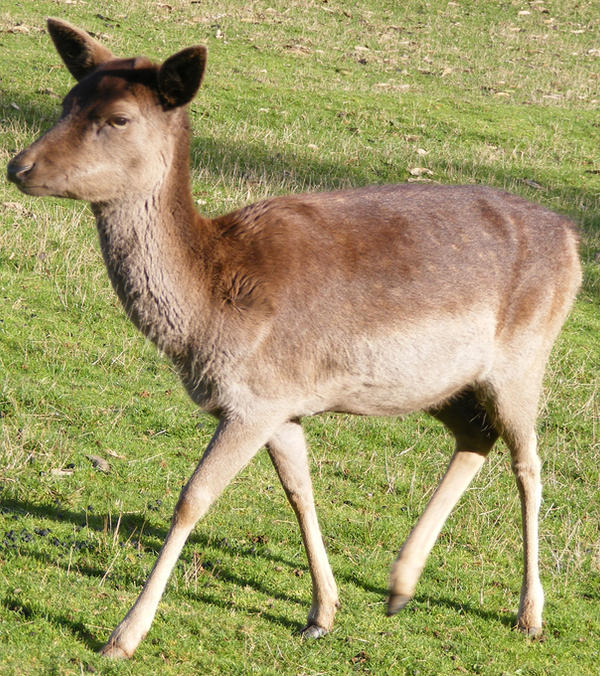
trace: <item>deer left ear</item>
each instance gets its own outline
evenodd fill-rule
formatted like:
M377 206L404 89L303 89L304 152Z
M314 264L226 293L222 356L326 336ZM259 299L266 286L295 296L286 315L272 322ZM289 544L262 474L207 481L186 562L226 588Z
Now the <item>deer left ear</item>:
M78 81L94 70L98 66L114 58L110 51L84 31L60 19L48 18L47 23L47 28L58 52L70 72Z
M205 68L207 51L205 46L200 45L182 50L166 60L160 68L158 76L159 93L166 108L175 108L187 104L195 95L201 83Z

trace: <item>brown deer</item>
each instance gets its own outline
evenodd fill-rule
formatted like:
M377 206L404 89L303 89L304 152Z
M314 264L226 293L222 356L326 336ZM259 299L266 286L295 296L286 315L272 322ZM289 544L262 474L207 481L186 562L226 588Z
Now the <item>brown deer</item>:
M312 603L303 635L317 638L331 630L339 600L316 516L301 417L325 411L398 416L421 408L442 421L457 442L448 470L391 568L388 613L396 613L411 599L429 553L449 513L474 477L500 435L508 446L521 499L524 547L524 573L517 624L528 636L540 633L542 625L543 592L538 573L538 515L541 487L534 425L544 369L552 346L572 304L581 280L576 234L567 219L519 197L485 187L408 184L273 198L211 220L195 212L189 184L189 123L185 107L200 86L207 53L201 45L182 50L158 66L145 58L118 59L84 31L52 18L47 25L58 52L78 83L64 99L62 115L56 125L8 164L8 176L24 193L83 199L91 203L109 277L130 319L172 359L192 400L219 420L216 432L187 485L182 489L164 545L139 597L102 649L105 656L130 657L149 629L170 574L193 527L234 477L265 444L298 520L312 577Z

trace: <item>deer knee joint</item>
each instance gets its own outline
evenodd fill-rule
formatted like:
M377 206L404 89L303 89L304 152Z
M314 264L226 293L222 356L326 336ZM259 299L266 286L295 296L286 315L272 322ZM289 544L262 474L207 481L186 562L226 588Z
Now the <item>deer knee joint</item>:
M192 527L207 511L210 503L208 499L205 495L192 495L184 489L175 508L174 515L174 522L179 525L188 526Z
M513 462L512 467L513 472L516 477L521 480L533 479L534 480L538 479L540 475L540 461L536 458L525 462L521 461Z

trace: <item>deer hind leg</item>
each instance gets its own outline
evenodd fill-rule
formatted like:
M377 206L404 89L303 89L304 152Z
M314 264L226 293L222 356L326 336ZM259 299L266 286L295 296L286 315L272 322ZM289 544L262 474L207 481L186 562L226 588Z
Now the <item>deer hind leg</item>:
M389 582L388 616L394 614L403 608L414 595L415 589L429 554L448 516L483 464L487 455L498 437L496 430L491 426L484 410L477 400L473 391L469 388L459 396L438 409L430 412L447 426L456 438L456 447L446 472L420 518L408 537L392 567Z
M308 615L307 626L301 631L304 636L318 638L330 631L333 625L336 610L339 606L336 584L328 560L318 523L313 494L312 484L309 472L306 443L301 426L295 422L288 422L280 427L268 442L267 448L288 499L297 517L308 560L312 581L312 605Z
M538 550L539 542L538 523L541 495L540 461L537 452L537 442L535 433L532 428L528 435L517 441L513 439L510 443L512 459L512 468L516 479L521 502L524 569L517 623L518 628L531 637L539 635L542 630L542 614L544 602L544 594L539 575Z
M537 440L535 430L535 423L539 393L541 385L541 374L525 374L510 387L504 387L496 402L497 424L511 454L511 463L520 496L523 534L523 551L524 569L517 623L518 628L526 634L533 637L540 634L542 630L542 614L544 602L544 595L539 575L538 550L539 541L538 521L541 498L540 460L537 451Z
M182 490L173 515L171 526L157 560L138 598L123 620L116 628L101 651L103 655L116 658L130 658L139 644L149 630L159 602L173 568L189 535L199 518L203 516L230 481L250 460L267 441L272 431L272 425L245 425L235 422L225 421L220 423L205 453L189 481Z

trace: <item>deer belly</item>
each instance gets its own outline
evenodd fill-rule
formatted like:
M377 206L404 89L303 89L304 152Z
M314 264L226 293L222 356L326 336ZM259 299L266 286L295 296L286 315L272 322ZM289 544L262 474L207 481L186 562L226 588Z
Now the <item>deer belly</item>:
M492 316L486 317L479 315L459 318L439 319L418 323L408 329L385 336L373 336L356 341L347 352L347 364L343 373L323 385L319 398L324 405L322 409L366 415L400 415L437 404L469 385L482 379L493 361L495 324Z

